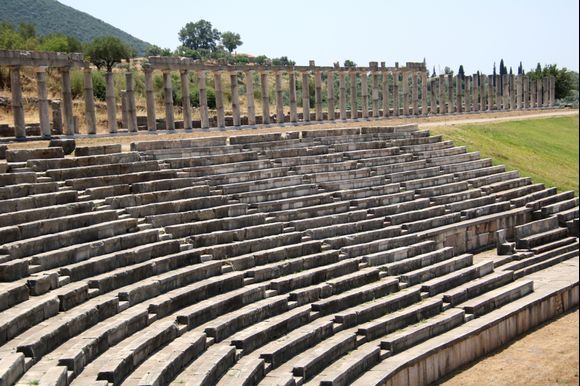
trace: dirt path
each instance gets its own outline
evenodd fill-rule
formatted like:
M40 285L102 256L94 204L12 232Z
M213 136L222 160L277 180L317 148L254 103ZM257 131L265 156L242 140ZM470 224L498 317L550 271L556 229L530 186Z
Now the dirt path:
M579 312L577 310L550 323L545 324L501 350L479 361L472 366L455 373L452 377L442 382L442 386L464 386L468 385L487 386L514 386L518 385L533 386L564 385L579 385Z

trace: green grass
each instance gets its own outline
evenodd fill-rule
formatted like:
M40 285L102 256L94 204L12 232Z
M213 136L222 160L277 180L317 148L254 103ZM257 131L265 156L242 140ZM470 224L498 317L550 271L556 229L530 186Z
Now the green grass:
M578 195L579 189L579 118L577 114L572 116L481 124L462 125L447 127L437 127L430 130L432 134L442 134L446 140L452 140L458 145L466 145L469 151L480 151L482 158L492 158L495 164L504 164L508 170L519 170L521 175L532 177L533 181L544 183L547 187L556 186L559 191L572 190Z

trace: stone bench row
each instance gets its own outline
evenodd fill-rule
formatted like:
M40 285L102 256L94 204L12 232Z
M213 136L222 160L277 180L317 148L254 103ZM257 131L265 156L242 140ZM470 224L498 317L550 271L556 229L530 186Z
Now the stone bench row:
M83 156L77 156L73 158L49 159L33 159L27 160L26 165L29 168L37 172L46 171L52 169L63 169L92 166L128 163L137 162L141 160L139 153L135 152L119 153L114 154Z

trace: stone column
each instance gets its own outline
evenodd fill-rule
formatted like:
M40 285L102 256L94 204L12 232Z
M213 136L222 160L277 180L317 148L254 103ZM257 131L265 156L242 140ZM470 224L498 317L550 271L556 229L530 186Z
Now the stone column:
M116 133L118 129L116 117L116 102L114 84L114 80L112 72L108 72L105 74L106 82L106 97L107 111L108 129L110 133Z
M202 70L198 72L198 80L199 100L199 104L201 123L201 129L209 129L209 117L208 108L206 76L206 70Z
M446 101L446 76L444 75L440 75L439 78L438 86L439 96L439 112L440 114L444 114L448 112Z
M361 81L361 85L362 107L362 118L364 119L368 119L369 114L368 105L369 101L368 100L368 82L367 71L360 73Z
M96 119L94 99L93 88L93 83L91 70L89 66L85 66L83 70L84 92L83 91L85 106L85 120L87 127L87 134L96 134ZM46 102L46 121L48 124L48 105ZM48 128L48 134L50 137L50 128ZM41 132L42 130L42 117L41 119Z
M335 110L334 87L334 72L332 71L328 71L327 74L327 93L328 115L328 119L332 121L335 120Z
M230 73L231 95L233 122L233 126L237 127L241 125L240 110L239 90L238 83L238 73L239 72L235 71Z
M399 76L399 72L397 71L392 72L393 78L393 110L394 116L399 116L400 114L400 96L399 85L400 81Z
M418 87L417 72L413 71L411 75L412 77L412 107L413 111L412 114L414 115L418 115Z
M62 81L63 116L64 114L64 134L70 136L74 136L75 132L74 118L73 113L73 105L71 83L70 72L70 68L66 67L63 67L60 69Z
M424 116L428 114L427 99L428 88L427 73L425 72L421 72L421 79L422 91L421 100L422 98L421 112Z
M437 103L436 94L437 96L436 89L437 79L435 78L430 78L430 114L437 114Z
M297 122L297 108L296 85L296 79L294 69L288 71L289 88L290 110L290 122L294 123Z
M530 96L530 108L536 108L536 98L537 90L536 92L537 84L535 80L530 78L529 88Z
M536 101L536 107L540 108L541 107L543 106L543 100L542 102L543 93L542 89L543 85L543 79L539 78L537 79L536 80L536 94L537 92Z
M403 115L405 116L409 115L409 103L408 96L409 98L408 91L408 71L407 73L406 71L402 73L402 90L403 96L402 100L403 108Z
M382 74L382 106L383 112L382 116L387 118L390 114L389 101L389 94L388 77L388 73L387 71L383 69Z
M487 111L491 111L493 110L494 102L494 91L493 84L494 76L490 74L487 78Z
M357 93L356 82L356 72L355 70L351 70L350 75L350 88L351 110L351 119L358 119Z
M129 132L137 132L138 128L136 110L136 103L135 99L134 88L133 73L129 71L125 73L126 81L126 89L128 124L128 128Z
M279 71L275 71L275 82L276 104L276 122L279 124L283 124L285 120L283 101L282 80L281 74Z
M182 105L183 113L184 129L192 129L192 111L190 97L190 87L189 70L180 70L180 79L182 94Z
M463 88L464 78L461 76L457 76L456 79L456 106L455 110L458 114L463 112Z
M13 112L15 132L15 138L22 139L26 137L26 132L24 114L24 110L22 100L22 95L20 75L20 66L10 66L11 95L12 99L11 105Z
M122 126L124 129L128 129L129 124L127 104L127 95L126 90L121 90L120 94L122 119L121 120Z
M555 89L556 79L554 76L550 76L549 79L550 93L549 106L551 107L555 106L555 99L556 101L555 94Z
M522 77L523 76L519 75L515 77L516 100L516 106L515 104L516 109L521 110L522 108L522 104L523 100L522 96L523 90L522 81Z
M309 73L310 72L306 71L302 73L302 97L303 119L304 122L310 122L310 107L309 84Z
M156 110L154 94L153 83L153 69L149 63L145 63L143 66L145 81L146 102L147 116L147 127L148 131L157 131L156 116Z
M339 99L340 119L345 121L347 117L346 112L346 93L345 76L345 72L340 70L339 75Z
M509 106L510 110L512 110L516 108L516 83L515 76L513 75L508 75L509 79L509 96L510 94L509 102Z
M246 89L247 109L248 121L248 125L252 126L256 124L254 93L254 86L253 82L254 80L253 71L249 70L244 73Z
M377 75L378 77L376 70L372 69L370 74L371 78L371 95L372 113L372 117L379 117L379 99L378 80Z
M503 91L502 106L502 110L507 110L509 107L509 80L508 75L503 75L502 77Z
M321 74L320 70L315 70L315 104L316 120L319 121L323 120L322 105L322 83Z
M481 109L480 93L480 89L479 74L475 73L477 74L473 74L473 85L472 89L473 93L472 92L473 97L472 104L472 111L480 111Z
M166 130L175 130L174 112L173 103L173 99L172 80L171 73L168 69L163 72L164 90L165 116L165 122Z
M523 76L522 77L523 99L523 107L524 109L528 109L530 105L529 100L529 77L525 75Z
M472 78L468 76L467 76L463 79L464 89L464 90L462 94L463 95L464 103L464 107L462 111L464 112L468 112L472 111L472 88L471 84L472 82Z
M53 100L51 101L52 123L52 127L53 131L57 134L62 134L63 125L62 120L61 100Z
M263 124L270 124L269 97L268 77L268 73L269 72L265 71L260 73L261 85L262 109L262 120Z
M38 102L39 114L40 130L42 138L51 138L51 130L49 116L48 94L47 90L46 79L46 67L38 67L36 73L37 82L38 90ZM93 105L93 114L94 112L94 103ZM91 126L89 126L90 131Z
M454 78L450 73L448 76L448 113L454 113L457 111L456 108L456 100L454 97L454 86L455 88L454 82Z
M218 70L213 72L214 77L215 93L216 101L217 123L218 128L225 128L225 115L224 98L222 78L221 72L222 71Z

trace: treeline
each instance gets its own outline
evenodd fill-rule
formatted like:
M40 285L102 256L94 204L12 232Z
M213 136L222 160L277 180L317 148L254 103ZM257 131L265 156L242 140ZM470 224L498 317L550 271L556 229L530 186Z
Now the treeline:
M60 52L82 52L83 46L79 39L59 33L50 34L43 36L39 36L36 32L35 28L32 24L22 23L17 26L4 22L0 23L0 49L23 50L51 51Z

